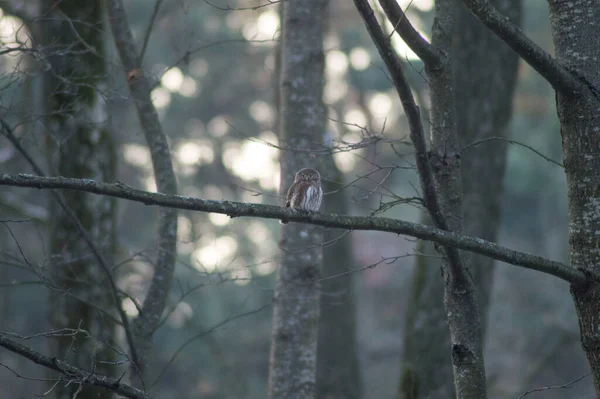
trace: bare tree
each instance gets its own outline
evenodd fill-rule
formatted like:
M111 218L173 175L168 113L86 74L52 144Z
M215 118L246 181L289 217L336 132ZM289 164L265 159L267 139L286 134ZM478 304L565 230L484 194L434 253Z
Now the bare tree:
M465 7L459 4L456 19L457 31L453 41L454 68L453 72L456 91L457 124L461 148L463 193L463 212L466 233L494 241L501 221L501 205L507 145L497 140L507 136L512 106L512 96L516 81L518 57L475 19ZM453 395L454 389L449 352L450 340L446 324L441 322L444 318L442 293L444 285L439 273L439 262L435 257L419 255L413 277L411 300L407 311L403 362L401 380L400 397L406 398ZM470 270L476 285L483 326L485 326L493 273L493 259L465 254L469 258ZM520 20L521 2L517 0L506 2L493 2L502 7L503 12L518 24ZM402 17L399 7L395 2L382 2L392 23L396 26ZM430 243L420 242L418 253L430 254L435 251Z
M509 249L479 238L461 235L437 228L390 218L336 215L324 213L310 214L295 212L278 206L227 201L220 201L155 193L135 189L122 183L109 184L87 179L44 177L20 174L0 174L0 185L45 189L74 190L125 199L145 204L171 208L226 214L232 217L257 217L282 220L356 231L362 230L387 232L399 235L407 235L487 256L500 261L549 274L575 285L585 284L590 277L583 272L558 262L534 255ZM0 345L16 353L35 361L42 355L0 334ZM43 366L56 370L62 367L67 376L71 373L70 365L62 363L57 367L51 362L38 362ZM105 386L107 380L103 375L83 382L94 385ZM119 385L112 385L108 388L115 392L119 389L129 388ZM142 397L136 396L138 391L132 391L131 397Z
M283 252L281 264L278 270L275 291L274 315L269 376L269 397L273 399L280 398L301 398L314 396L315 390L317 343L317 327L319 319L320 273L323 234L321 228L305 224L291 223L282 229L280 245ZM322 102L324 57L323 46L327 0L302 0L282 4L281 67L279 112L281 141L294 150L283 152L281 163L281 195L285 195L294 175L299 169L307 167L321 169L322 162L310 152L321 148L325 127L325 108Z
M597 110L599 98L598 83L600 76L584 61L598 56L600 47L590 39L597 36L600 28L592 21L600 12L600 4L582 1L576 3L550 2L551 17L557 56L556 61L527 38L491 4L484 0L465 0L465 4L484 24L510 46L551 84L557 92L557 103L563 141L563 151L569 191L569 203L571 258L574 268L583 270L593 275L597 272L597 239L593 238L599 223L597 200L599 193L595 181L600 145L598 135L593 133L598 122ZM598 312L596 299L600 290L595 278L590 278L586 284L572 284L572 291L579 316L583 345L593 370L596 390L600 392L599 346L595 344L598 321L592 315ZM476 325L471 336L476 348L460 348L453 343L453 361L455 368L455 386L460 397L485 397L485 382L481 381L483 368L482 359L478 358L477 342L481 340L479 329ZM432 50L404 18L402 22L404 32L398 31L427 64L435 61L437 48ZM474 374L467 373L467 378L476 377L477 382L466 391L460 389L466 375L460 373L456 355L464 354L461 349L467 349L468 355L474 355L481 368ZM466 311L476 318L469 303L463 309L458 302L450 304L446 295L446 300L451 336L453 336L452 316L457 312L462 314ZM383 57L393 75L393 52L382 50L385 43L385 37L373 37ZM436 6L436 15L447 21L452 19L454 8L445 2ZM460 192L456 186L452 190L449 184L438 184L438 189L448 190L441 197L460 199ZM443 115L454 113L453 105L440 103L438 111ZM432 107L435 111L436 84L432 82ZM360 8L367 8L356 2L369 27L369 14ZM468 297L470 289L468 282L463 293ZM577 34L568 34L574 26L578 26ZM433 116L433 125L435 129L437 119ZM433 154L435 163L440 154ZM434 30L433 45L437 47ZM455 208L453 218L459 217ZM452 141L448 147L452 152ZM446 29L444 35L452 30Z
M406 113L410 129L410 138L415 149L415 157L425 206L434 224L441 229L462 232L463 227L462 212L462 197L460 152L456 127L454 88L452 80L452 61L451 42L454 26L454 1L439 1L436 5L431 44L427 43L407 22L406 18L400 19L406 33L407 28L420 45L417 54L426 54L425 66L430 86L431 108L431 151L427 150L419 109L416 105L398 57L391 46L389 37L384 34L367 1L355 0L355 4L380 54L385 62ZM483 360L480 317L474 287L468 269L456 248L446 247L438 249L445 257L443 262L444 288L444 301L451 339L455 389L460 397L486 397L485 372Z
M104 56L104 14L101 2L71 4L45 0L41 12L46 17L38 20L34 37L37 44L45 49L48 67L44 77L44 95L48 99L45 120L50 168L53 174L110 181L115 180L116 150L109 124L109 118L104 98L106 68ZM106 266L112 264L116 236L115 221L116 201L73 193L66 193L62 203L52 202L50 237L49 247L52 258L52 283L56 288L50 291L50 313L52 329L65 332L50 342L53 356L63 359L80 368L94 370L109 377L115 374L115 318L107 317L99 309L115 309L114 298L111 294L111 274L106 272L90 253L89 245L81 237L81 228L85 230L102 256ZM77 393L82 398L110 398L110 392L93 387L76 384L56 384L54 395L58 398L70 398Z
M552 84L557 94L569 191L571 265L504 248L478 237L462 234L460 145L457 135L452 56L450 39L455 31L455 1L438 1L433 39L431 45L421 38L405 16L395 28L424 60L431 85L433 140L430 152L425 145L422 122L399 60L366 1L354 0L387 67L408 119L424 203L435 227L378 217L357 217L325 213L313 214L294 212L276 206L176 196L174 181L163 182L166 193L154 193L134 189L121 183L105 183L91 179L0 174L0 185L44 189L69 190L125 199L169 209L162 215L173 215L175 208L220 213L235 217L260 217L295 222L284 229L282 243L284 258L277 285L272 358L271 397L307 397L314 396L316 336L318 313L318 289L317 248L322 242L315 225L350 230L372 230L408 235L437 242L444 257L445 293L446 310L450 329L457 396L467 398L486 398L484 365L481 353L481 329L474 288L460 250L474 252L502 261L553 275L570 283L580 322L582 340L594 377L596 391L600 392L600 348L597 344L599 283L598 278L598 233L600 226L600 193L598 189L600 149L598 106L600 75L591 60L600 57L599 26L600 4L584 0L576 2L550 2L557 61L541 50L486 1L464 0L468 8ZM289 182L297 167L316 165L309 153L317 154L322 137L306 129L296 136L285 136L298 126L291 124L318 126L320 96L290 95L291 90L311 88L320 80L313 67L320 65L322 51L300 51L322 43L322 39L310 40L318 30L322 4L305 1L286 3L283 41L282 122L286 147L296 152L302 163L284 160L283 180ZM112 1L109 5L113 27L133 95L141 112L142 125L158 135L148 135L153 154L166 156L167 146L152 112L143 74L135 57L128 50L132 43L120 2ZM46 357L1 333L0 346L60 373L62 377L83 385L94 385L131 397L149 397L146 393L99 374L86 371L54 358ZM169 282L161 281L160 299L153 298L147 311L159 319ZM293 45L294 57L286 58L287 44ZM292 262L308 253L310 262ZM297 64L286 64L286 60L302 63L305 68L293 69ZM156 269L168 280L168 261L165 269ZM156 325L144 330L150 338ZM303 238L301 231L310 231Z
M127 81L150 152L158 191L168 194L176 194L177 184L174 172L168 143L150 96L152 87L142 68L142 57L138 54L124 8L121 0L108 0L107 5L108 15L117 49L123 65ZM132 351L137 351L131 370L134 375L139 373L142 378L147 369L147 365L151 352L153 335L159 325L171 287L175 265L177 230L177 212L172 209L160 209L157 243L158 250L155 263L154 274L139 316L135 321L133 328L134 337ZM152 28L152 20L148 33Z

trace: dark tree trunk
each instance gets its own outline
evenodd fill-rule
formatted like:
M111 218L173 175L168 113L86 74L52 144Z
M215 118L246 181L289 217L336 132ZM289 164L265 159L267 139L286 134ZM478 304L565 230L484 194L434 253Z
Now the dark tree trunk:
M462 211L462 183L461 150L457 131L456 100L452 66L454 62L452 48L452 40L457 25L455 20L459 3L454 0L437 0L435 10L435 18L432 30L432 45L446 54L446 60L443 66L437 68L425 67L430 84L431 110L431 147L429 158L435 181L435 186L441 212L445 219L449 230L459 233L463 232L464 227ZM455 392L457 399L486 399L486 386L481 321L474 284L465 257L455 255L450 249L438 247L438 251L445 256L442 262L442 267L444 278L444 302L450 335Z
M269 386L269 399L311 398L315 396L317 340L317 328L319 319L320 275L321 271L323 234L321 227L296 223L290 223L282 228L280 246L283 251L276 282L272 341L271 348ZM283 146L300 151L282 151L281 196L285 197L287 189L292 183L296 171L305 167L321 169L322 162L313 153L304 150L315 150L321 148L325 127L325 108L322 102L324 57L323 50L323 40L326 22L326 0L299 0L282 3L283 14L280 95L280 135Z
M557 94L557 109L561 127L564 166L567 179L568 197L570 257L573 267L598 274L600 273L600 76L598 65L600 58L600 3L596 0L563 1L551 0L549 4L552 30L557 60L569 69L585 83L584 89L577 94ZM586 285L572 285L572 292L579 319L582 345L589 361L593 375L596 392L600 395L600 293L600 284L596 280Z
M327 229L324 234L324 241L330 244L323 249L323 275L324 279L321 283L321 313L319 325L317 369L317 399L359 399L361 395L361 383L358 360L356 336L356 313L352 271L354 267L351 243L351 236L347 231L339 229ZM324 175L329 181L324 186L324 192L334 192L325 197L323 211L328 213L349 214L347 191L337 191L344 187L343 175L336 166L332 157L326 157Z
M512 98L517 76L518 56L483 26L463 5L459 4L457 10L456 32L453 39L454 76L456 103L457 130L462 148L488 137L506 137L512 110ZM401 385L401 398L454 396L454 386L449 353L450 341L447 326L444 322L443 297L443 280L440 275L441 263L435 257L420 256L417 260L413 278L412 300L408 308ZM489 141L461 151L462 165L464 233L495 242L500 220L507 144L497 141ZM493 259L468 253L463 253L476 286L483 327L485 325L493 274ZM520 24L521 0L505 1L493 1L499 9L515 23ZM419 253L434 254L433 244L426 242L419 242Z
M109 119L101 91L105 86L104 32L105 28L102 1L79 2L46 0L44 4L45 18L40 18L38 31L45 36L36 39L46 47L50 68L44 79L47 117L46 122L49 162L53 175L94 179L102 181L114 181L116 164L115 145L108 126ZM106 276L84 241L72 218L54 203L51 212L50 248L55 285L64 292L51 292L51 324L54 329L68 328L79 330L75 335L50 339L52 355L67 361L74 366L112 377L117 371L114 364L106 363L113 360L115 353L111 347L114 343L115 322L97 308L112 312L115 306ZM76 192L64 192L64 199L110 265L115 248L115 199ZM86 385L78 395L80 399L111 398L111 393ZM72 384L67 386L59 385L53 391L56 398L71 399L80 386Z

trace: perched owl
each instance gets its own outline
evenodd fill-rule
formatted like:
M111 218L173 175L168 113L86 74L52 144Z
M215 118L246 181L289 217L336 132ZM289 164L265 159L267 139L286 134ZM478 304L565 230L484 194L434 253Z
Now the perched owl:
M323 194L319 172L314 169L305 168L298 171L295 176L294 182L288 190L286 198L285 207L298 210L313 211L318 211L322 201ZM283 222L281 223L285 224L288 222Z

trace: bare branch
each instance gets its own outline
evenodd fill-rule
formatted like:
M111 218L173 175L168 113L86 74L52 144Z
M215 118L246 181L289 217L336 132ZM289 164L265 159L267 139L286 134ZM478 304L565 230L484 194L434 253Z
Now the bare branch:
M147 27L145 35L144 34L144 39L138 60L138 68L142 66L144 56L146 51L150 36L151 35L158 12L164 0L156 0L148 27Z
M383 9L386 15L394 27L394 29L417 56L431 69L437 69L444 60L444 55L429 43L412 25L396 0L379 0L379 3Z
M534 148L528 145L515 140L512 140L504 137L492 136L473 142L462 148L462 152L480 144L490 141L503 141L513 145L517 145L525 148L531 151L542 158L548 162L556 165L562 168L564 168L563 164L554 160L543 154Z
M509 46L534 69L548 81L552 85L554 89L565 94L572 94L579 91L583 88L584 84L577 79L574 75L550 55L531 40L514 24L486 0L462 0L468 9L487 27Z
M168 194L177 194L177 184L172 164L171 156L167 139L164 133L156 110L151 100L151 84L142 71L138 66L139 57L136 50L132 32L121 0L108 0L106 4L109 18L116 46L124 67L130 91L136 106L140 123L150 151L158 191ZM177 225L177 212L173 209L161 208L160 213L158 235L158 254L153 278L145 301L143 305L143 311L134 323L134 331L139 349L139 353L144 356L139 367L143 373L145 369L145 360L150 354L153 334L157 327L166 304L166 299L171 288L176 255Z
M54 357L54 358L49 357L37 352L30 348L10 339L3 334L0 334L0 345L10 351L26 358L37 364L59 372L66 377L66 381L72 380L78 383L92 385L104 388L110 391L129 398L136 399L153 399L150 395L142 391L128 385L121 383L119 379L114 379L99 375L75 367Z
M512 250L482 239L458 234L420 224L388 218L338 215L334 214L296 212L278 206L227 201L219 201L149 192L135 189L119 182L114 184L103 183L88 179L81 179L58 177L42 177L24 174L0 174L0 185L36 188L41 189L64 189L82 191L125 199L149 205L225 214L231 217L256 217L305 223L349 230L381 231L410 236L477 253L504 262L529 269L537 270L557 277L571 283L584 283L588 281L585 274L564 264L531 254Z
M160 380L169 367L174 361L181 352L190 344L196 340L205 336L208 334L213 332L223 326L235 320L251 315L257 314L271 305L271 302L268 302L260 307L249 311L228 316L222 321L203 331L196 334L191 337L178 347L172 355L154 381L150 386L155 386Z
M549 386L541 387L530 390L525 392L518 397L518 399L521 399L528 395L532 393L537 392L548 390L561 389L566 389L570 388L575 384L591 375L591 373L588 373L576 379L561 385Z
M248 10L255 11L261 8L267 7L273 5L274 5L284 1L282 0L266 0L266 3L263 3L256 6L246 7L232 7L228 5L224 6L219 6L208 1L209 0L204 0L205 2L206 3L215 8L222 11L241 11Z
M415 150L415 159L425 205L436 225L443 230L448 229L437 200L433 175L429 161L420 116L420 111L413 98L411 89L403 73L401 62L392 49L389 38L385 35L378 22L371 7L366 0L353 0L377 48L391 75L393 83L397 91L408 120L411 140Z
M119 295L119 290L113 278L110 267L104 256L97 248L92 238L88 233L75 213L69 206L61 194L55 190L51 190L52 195L62 209L69 217L73 222L81 237L90 249L93 255L100 267L107 277L110 287L112 296L123 327L130 350L131 356L135 368L139 362L138 353L134 340L132 329L125 311L122 307ZM27 161L31 166L35 173L41 177L45 176L42 169L28 152L21 144L20 140L15 136L14 132L6 122L0 118L0 124L3 134ZM44 280L39 276L42 281Z

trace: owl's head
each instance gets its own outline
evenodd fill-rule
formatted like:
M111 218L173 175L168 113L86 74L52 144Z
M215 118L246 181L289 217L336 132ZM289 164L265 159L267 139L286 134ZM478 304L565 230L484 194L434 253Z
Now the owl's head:
M319 183L320 181L320 175L318 171L314 169L308 168L303 168L296 173L295 177L295 181L304 181L315 182Z

